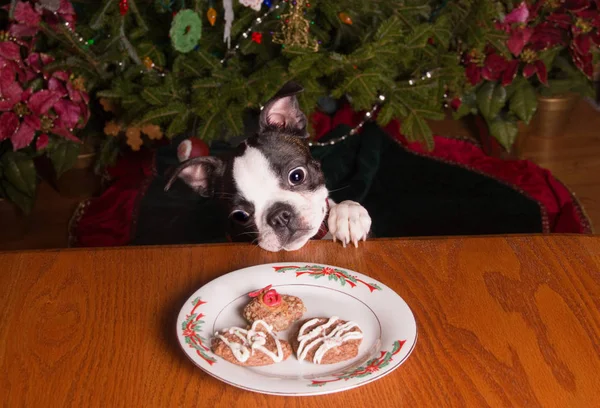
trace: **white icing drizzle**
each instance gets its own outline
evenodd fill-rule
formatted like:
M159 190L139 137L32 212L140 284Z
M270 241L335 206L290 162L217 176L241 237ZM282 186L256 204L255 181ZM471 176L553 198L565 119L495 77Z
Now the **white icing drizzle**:
M304 360L311 349L318 344L322 343L315 353L313 363L320 364L322 359L328 350L341 345L347 341L355 339L360 339L364 336L358 331L350 331L353 327L358 327L357 323L350 321L336 327L328 334L322 334L337 321L340 319L336 316L333 316L325 323L313 328L310 332L305 333L306 329L321 320L317 318L308 321L300 328L297 339L299 343L297 354L300 361ZM311 343L309 341L314 339Z
M232 342L217 332L215 336L221 339L231 350L235 358L242 363L246 362L254 352L254 350L258 350L271 358L275 363L283 361L284 354L281 343L272 330L272 326L262 320L256 320L249 330L243 329L238 327L234 327L227 329L228 333L232 334L240 339L243 343ZM257 331L258 325L262 325L275 342L277 350L277 355L265 347L266 342L266 334L262 331Z

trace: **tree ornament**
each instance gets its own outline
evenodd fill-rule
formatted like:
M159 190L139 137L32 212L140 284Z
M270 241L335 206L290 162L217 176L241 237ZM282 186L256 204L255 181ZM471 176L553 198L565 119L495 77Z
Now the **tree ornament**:
M141 137L141 131L139 127L129 127L131 128L127 128L126 133L127 144L130 146L133 151L139 151L141 146L143 143L143 141Z
M144 57L143 62L146 68L149 70L153 68L154 68L154 64L152 60L149 56L145 56L147 57Z
M354 24L351 18L348 14L344 12L340 12L338 15L339 19L345 24L350 25Z
M120 14L123 16L125 16L129 10L129 7L128 0L120 0L119 2L119 6Z
M180 11L173 19L172 25L170 31L170 35L172 44L175 49L180 52L185 53L192 51L198 43L202 35L202 22L197 13L192 10L186 9Z
M216 22L217 17L217 13L215 9L212 7L210 8L209 8L206 14L208 20L211 26L214 26Z
M310 27L310 21L304 17L305 12L305 8L307 4L307 0L295 0L292 4L291 12L282 16L281 31L277 33L273 36L273 42L280 44L282 44L282 48L289 46L296 46L313 50L314 52L318 51L319 43L309 35Z
M118 136L121 130L121 126L115 122L111 121L106 124L104 128L104 132L107 136L111 136L115 137Z
M196 137L192 137L187 139L186 139L180 143L177 149L177 156L179 161L181 162L197 157L209 156L210 150L207 144L202 140Z
M243 6L249 7L256 11L258 11L262 8L261 7L263 0L239 0L240 4L245 5Z
M232 25L234 18L233 6L232 1L234 0L223 0L224 16L225 24L223 40L227 44L228 50L231 46L231 31Z
M262 33L258 32L253 32L251 37L252 41L258 44L261 44L262 40Z
M149 139L154 140L159 140L163 137L163 133L160 127L160 126L152 124L146 124L141 127L141 132L146 135L147 135Z

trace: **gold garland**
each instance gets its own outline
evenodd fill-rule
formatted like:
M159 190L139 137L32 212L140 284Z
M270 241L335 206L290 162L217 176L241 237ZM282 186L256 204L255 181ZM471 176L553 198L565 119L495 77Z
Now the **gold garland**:
M290 13L281 16L282 24L281 31L273 35L273 42L275 43L282 44L282 46L297 46L310 49L316 52L319 48L319 45L316 39L310 37L309 33L310 27L310 21L304 18L304 12L307 2L306 0L296 0L295 4L291 9Z

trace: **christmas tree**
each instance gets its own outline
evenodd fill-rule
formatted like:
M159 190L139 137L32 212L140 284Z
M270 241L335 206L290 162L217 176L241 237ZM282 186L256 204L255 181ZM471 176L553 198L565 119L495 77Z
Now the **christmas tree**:
M46 157L51 160L58 175L73 164L82 135L101 141L98 168L112 163L123 149L136 149L183 134L208 142L215 139L227 140L244 134L244 117L254 114L285 83L293 79L305 88L299 99L304 113L330 109L331 101L346 101L382 126L394 119L400 120L404 136L432 147L433 137L426 121L441 119L449 105L460 115L474 114L483 116L493 136L508 149L516 137L517 121L529 122L535 111L539 94L568 91L589 94L594 59L598 54L600 20L597 2L586 0L533 1L501 0L384 0L339 2L320 0L11 0L1 22L5 30L0 37L0 91L9 101L0 100L0 193L28 209L35 195L36 178L32 160Z
M105 0L76 2L77 23L65 20L55 27L41 26L58 60L48 69L64 69L84 75L105 109L111 111L105 131L111 135L125 134L130 145L134 148L164 135L170 138L187 131L206 141L216 138L228 138L242 134L244 112L256 110L288 80L297 80L305 89L299 100L305 113L314 111L321 97L347 98L356 110L376 109L378 122L385 125L393 118L402 119L402 131L410 138L432 145L432 137L426 119L442 119L444 103L464 88L465 78L460 59L461 50L476 44L494 43L503 47L503 35L493 28L496 12L487 1L476 0L446 1L350 1L342 3L316 0L272 1L245 0L216 2L203 0ZM118 145L115 138L106 138L104 158L111 157Z

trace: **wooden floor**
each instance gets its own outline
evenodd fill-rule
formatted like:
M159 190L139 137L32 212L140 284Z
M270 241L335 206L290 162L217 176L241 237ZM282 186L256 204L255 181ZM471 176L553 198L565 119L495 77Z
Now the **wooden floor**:
M594 224L600 228L600 112L596 111L590 104L582 100L575 109L565 135L554 138L543 138L530 134L524 145L522 156L552 171L555 176L569 187L576 195ZM24 223L22 219L16 219L11 208L0 201L0 250L59 248L66 247L68 242L68 226L71 216L77 205L84 197L79 196L64 197L52 189L48 184L42 183L33 213ZM471 136L462 122L445 120L431 124L435 133L451 136Z

